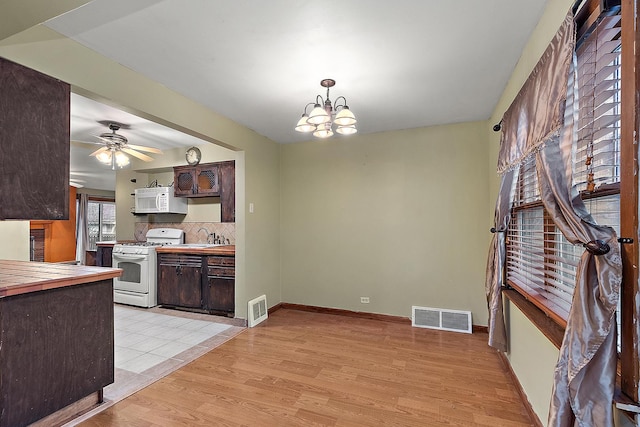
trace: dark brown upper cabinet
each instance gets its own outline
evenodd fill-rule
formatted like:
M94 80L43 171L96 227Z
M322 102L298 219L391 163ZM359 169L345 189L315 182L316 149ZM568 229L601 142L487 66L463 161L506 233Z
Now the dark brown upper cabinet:
M174 194L178 197L220 197L221 209L221 222L235 222L235 161L218 162L201 164L194 166L180 166L174 167Z
M4 59L0 57L0 201L0 219L45 220L69 219L70 109L70 85L34 70Z
M180 166L174 168L174 192L176 196L189 197L201 197L220 196L220 184L219 167L217 163L209 163L195 166Z

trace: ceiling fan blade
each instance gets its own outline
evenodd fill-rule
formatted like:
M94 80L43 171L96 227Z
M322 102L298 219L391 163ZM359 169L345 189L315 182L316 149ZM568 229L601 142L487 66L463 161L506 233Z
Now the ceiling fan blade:
M127 144L127 147L133 149L140 151L150 152L153 153L162 154L162 151L159 149L151 147L142 146L130 144Z
M81 141L75 140L70 140L70 144L73 146L84 148L99 145L104 145L104 143L102 142Z
M107 151L109 151L109 148L107 147L102 147L97 150L91 153L90 156L96 156L101 153Z
M121 150L124 151L124 152L144 161L151 161L154 159L153 158L144 154L138 152L126 147L122 147Z

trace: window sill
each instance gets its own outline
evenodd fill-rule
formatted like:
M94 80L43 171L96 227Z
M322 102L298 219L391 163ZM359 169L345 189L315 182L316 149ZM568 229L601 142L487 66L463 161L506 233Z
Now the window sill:
M543 334L546 337L559 349L561 345L564 334L564 327L561 326L534 304L514 289L510 289L504 288L502 291L503 295L519 309Z

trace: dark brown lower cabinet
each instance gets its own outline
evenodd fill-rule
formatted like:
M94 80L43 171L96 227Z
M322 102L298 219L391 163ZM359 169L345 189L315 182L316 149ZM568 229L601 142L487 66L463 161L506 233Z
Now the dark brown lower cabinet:
M232 316L234 315L235 297L234 286L235 288L235 282L234 278L210 277L208 279L207 289L205 293L205 303L209 312L217 312Z
M28 425L95 393L102 393L102 388L114 382L114 343L113 290L112 279L98 281L0 298L0 427L18 427Z
M158 284L157 288L158 292L157 299L158 304L180 307L193 308L200 308L202 305L202 257L197 255L158 254Z
M158 258L158 304L172 307L197 309L206 311L211 314L217 314L233 317L235 313L235 258L231 256L210 256L164 253L159 253Z
M96 255L95 260L95 265L105 267L112 267L112 259L113 245L97 245Z

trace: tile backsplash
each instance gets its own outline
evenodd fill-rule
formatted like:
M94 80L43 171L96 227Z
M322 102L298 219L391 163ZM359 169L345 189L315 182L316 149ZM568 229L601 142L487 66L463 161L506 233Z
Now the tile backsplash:
M194 222L172 223L153 223L139 222L135 224L134 236L136 241L145 241L147 230L154 228L173 228L182 229L185 233L185 243L207 243L207 237L209 233L213 233L226 241L228 238L229 244L235 244L235 223L207 222Z

